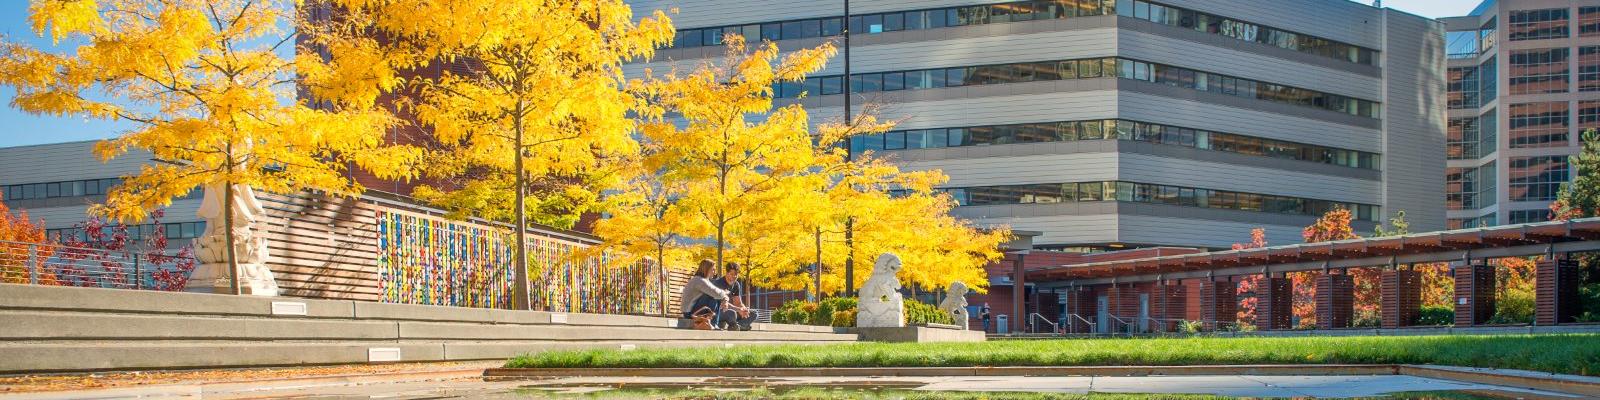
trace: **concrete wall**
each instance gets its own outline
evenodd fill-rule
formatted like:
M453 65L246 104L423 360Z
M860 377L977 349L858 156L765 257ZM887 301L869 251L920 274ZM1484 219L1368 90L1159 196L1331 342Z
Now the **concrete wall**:
M640 316L497 310L343 301L0 284L0 373L126 369L227 367L415 361L503 359L526 353L566 349L660 347L695 347L763 343L827 343L855 341L854 334L837 333L830 327L760 324L748 332L699 331L687 329L688 323L677 319Z

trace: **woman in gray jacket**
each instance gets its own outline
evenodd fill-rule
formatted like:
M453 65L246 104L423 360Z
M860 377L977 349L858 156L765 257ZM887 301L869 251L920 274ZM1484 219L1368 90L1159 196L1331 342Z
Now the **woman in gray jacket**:
M692 318L695 313L703 309L711 310L712 315L712 329L720 329L720 321L721 307L728 297L728 292L715 286L710 279L715 270L714 263L708 260L701 260L696 272L683 287L680 299L680 304L683 311L683 318Z

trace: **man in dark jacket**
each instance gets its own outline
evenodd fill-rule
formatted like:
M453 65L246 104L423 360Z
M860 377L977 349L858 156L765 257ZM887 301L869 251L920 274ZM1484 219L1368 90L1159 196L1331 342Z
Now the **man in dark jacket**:
M740 266L736 263L729 263L725 266L724 275L711 281L714 286L727 292L727 301L722 305L720 323L724 325L726 330L734 330L747 331L751 329L753 323L758 316L743 303L742 296L744 294L742 285L739 281L740 273Z

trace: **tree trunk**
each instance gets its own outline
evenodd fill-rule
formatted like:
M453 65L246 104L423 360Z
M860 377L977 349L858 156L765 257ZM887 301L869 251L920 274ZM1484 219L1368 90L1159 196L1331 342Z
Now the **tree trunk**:
M664 246L658 246L656 261L659 272L659 285L661 296L659 300L661 313L663 317L669 316L668 303L668 280L669 276L664 261Z
M820 278L822 271L822 233L819 226L815 231L815 240L816 262L813 271L813 282L816 301L820 301L822 297L822 290L820 284Z
M233 214L234 202L234 190L231 182L225 182L223 198L223 205L226 254L226 261L231 290L231 294L236 295L242 294L242 288L240 282L238 262L236 256ZM231 160L229 169L231 172Z
M233 215L234 202L233 200L232 173L234 169L233 145L230 140L226 145L226 160L225 168L228 178L224 180L224 188L222 209L224 222L226 263L230 282L231 294L236 295L243 294L239 279L239 270L236 252Z
M520 112L521 104L517 107L519 112L514 116L515 132L514 144L515 202L514 208L515 220L515 253L512 269L512 275L514 282L512 308L518 310L527 310L531 307L529 284L527 275L528 261L527 256L524 163L523 155L524 137L523 118Z

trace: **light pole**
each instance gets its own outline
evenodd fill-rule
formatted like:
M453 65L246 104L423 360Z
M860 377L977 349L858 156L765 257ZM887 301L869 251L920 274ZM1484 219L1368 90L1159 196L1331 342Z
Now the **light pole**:
M841 23L843 30L843 76L842 81L844 100L844 117L851 130L854 129L850 67L851 61L850 55L851 47L850 43L851 29L849 0L843 0L843 17ZM847 216L845 223L845 241L847 248L847 256L845 262L845 297L854 297L853 271L854 267L853 226L853 216ZM853 162L853 148L850 144L850 139L846 139L844 144L846 148L847 162Z

